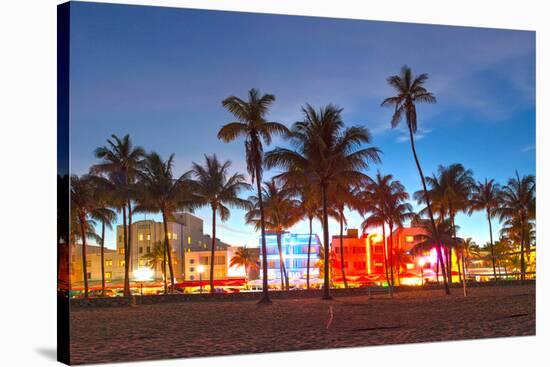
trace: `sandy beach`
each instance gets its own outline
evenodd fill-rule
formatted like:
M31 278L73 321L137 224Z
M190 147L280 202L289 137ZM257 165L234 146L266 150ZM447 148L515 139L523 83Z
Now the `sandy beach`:
M260 306L253 302L196 302L144 305L122 308L76 309L71 312L71 359L75 364L221 355L364 346L387 344L427 342L464 339L535 335L535 285L522 286L483 287L470 289L468 297L464 298L460 289L453 289L452 296L445 296L442 290L413 291L398 293L392 298L388 296L336 298L330 302L317 299L275 300L271 306ZM333 317L327 329L331 306Z

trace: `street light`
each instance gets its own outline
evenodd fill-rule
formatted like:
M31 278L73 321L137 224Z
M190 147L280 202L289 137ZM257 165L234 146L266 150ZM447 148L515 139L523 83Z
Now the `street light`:
M202 275L204 271L205 270L203 265L199 265L198 268L199 277L200 293L202 294L203 287L202 286Z
M421 268L421 284L423 287L424 283L424 274L423 270L426 263L425 259L422 256L418 261L418 263Z

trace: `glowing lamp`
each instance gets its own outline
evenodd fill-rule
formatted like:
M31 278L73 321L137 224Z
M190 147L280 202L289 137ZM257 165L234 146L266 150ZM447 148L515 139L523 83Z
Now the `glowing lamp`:
M375 234L374 236L373 234L372 241L373 243L382 242L383 240L383 236L380 234Z
M426 262L427 261L423 258L425 257L420 257L418 261L418 265L423 268L425 266Z
M205 270L205 269L203 265L199 265L197 269L197 270L201 275Z
M148 281L153 279L153 274L154 276L153 270L147 267L143 267L136 269L133 274L134 274L134 279L137 281Z

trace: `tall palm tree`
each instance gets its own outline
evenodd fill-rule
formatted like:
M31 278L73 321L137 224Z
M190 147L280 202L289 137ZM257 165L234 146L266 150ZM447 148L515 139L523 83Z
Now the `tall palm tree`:
M248 281L248 276L250 269L258 270L259 268L258 260L256 256L254 256L251 250L245 246L239 247L230 261L230 267L242 266L245 271L245 277Z
M324 250L326 254L330 254L328 220L329 212L328 195L335 180L341 177L348 179L350 184L357 184L366 177L361 171L368 168L370 162L379 162L379 148L362 146L371 142L371 135L367 128L356 126L345 128L341 115L342 109L330 104L317 111L309 104L302 108L303 120L295 123L292 128L290 138L295 149L277 148L266 154L266 164L269 168L278 166L287 170L279 177L290 176L305 172L310 175L321 190L321 204L323 209L322 222L323 230ZM324 261L324 286L323 299L331 299L329 288L329 261Z
M391 121L392 128L397 127L401 120L405 117L409 134L411 146L414 158L421 180L426 199L428 214L436 239L438 235L435 221L432 210L425 179L417 154L414 141L414 135L417 131L417 122L416 103L435 103L436 99L434 95L425 88L424 85L428 78L428 74L424 73L414 77L410 68L406 66L403 66L399 75L394 75L387 78L388 84L393 88L396 93L394 96L387 98L382 102L381 106L394 106L394 112ZM443 272L445 274L445 267L443 263L441 243L437 243L436 248ZM445 294L449 295L450 291L445 276L444 277Z
M73 224L77 224L79 231L78 236L80 237L82 244L82 263L84 283L84 297L88 298L87 246L86 242L92 223L89 219L90 214L94 209L94 187L88 175L79 176L75 175L71 175L70 180L70 190L71 212L73 219Z
M112 206L113 186L110 181L102 177L94 176L90 176L94 190L93 194L95 205L93 210L90 214L93 219L101 223L100 248L101 272L101 279L102 289L101 294L105 295L105 262L104 258L105 242L105 228L112 229L112 225L116 219L117 216L115 211L110 207Z
M174 291L175 280L172 257L172 250L168 235L168 222L177 210L192 210L196 205L196 199L192 193L191 172L184 173L179 178L175 178L173 172L174 157L173 153L165 162L155 151L147 154L143 162L142 169L139 173L139 183L134 189L138 205L137 205L134 212L146 212L161 213L163 221L164 237L164 248L166 259L163 266L163 270L166 275L166 262L168 263L171 283L170 290ZM165 280L165 293L167 293L167 285Z
M132 214L132 200L130 187L134 184L143 157L145 153L144 149L138 146L134 146L128 134L121 138L113 134L105 146L97 148L94 153L96 158L100 159L100 162L91 167L91 173L108 175L116 186L117 190L117 195L123 202L120 207L122 211L123 219L123 234L125 261L124 295L128 297L131 295L129 281L131 246L131 236Z
M281 275L281 288L289 290L289 280L285 265L282 247L282 236L285 231L301 220L302 216L298 200L294 198L293 190L281 186L274 180L264 183L264 187L262 193L264 208L264 221L266 228L276 234L279 257L279 263ZM246 222L255 225L256 229L259 229L260 221L260 213L259 200L257 196L252 196L248 199L252 204L251 208L246 214Z
M493 273L495 281L498 279L496 271L496 264L494 246L491 220L496 216L498 208L500 204L501 189L499 184L493 179L489 180L486 178L484 182L477 182L477 184L472 187L472 195L470 199L470 208L468 212L470 216L474 211L485 211L489 227L491 254Z
M240 137L245 137L245 148L247 167L247 171L251 175L252 183L256 180L258 202L260 213L260 221L262 252L262 261L263 293L260 303L271 303L268 293L267 264L267 260L265 236L265 228L261 185L263 172L263 143L269 145L272 139L272 135L287 135L288 129L283 125L276 122L271 122L266 120L269 109L275 100L275 96L271 94L267 94L261 95L258 89L251 89L248 94L248 100L246 101L234 96L230 96L221 103L238 121L228 123L222 127L218 133L218 138L226 142L230 142Z
M229 176L230 161L220 162L215 155L209 156L205 156L205 165L203 166L193 162L192 174L194 178L193 185L193 190L198 206L210 206L212 213L212 234L211 253L210 276L210 292L214 294L214 274L216 239L216 221L218 212L222 221L229 219L230 213L228 206L237 208L246 209L250 207L250 203L238 197L239 193L243 190L248 190L252 187L248 184L247 185L245 176L239 173Z
M509 179L507 185L502 188L502 201L497 213L501 221L516 221L520 231L520 264L521 280L525 280L525 274L526 270L524 253L526 245L529 246L529 232L528 230L530 222L536 217L535 178L532 174L520 178L516 170L516 177Z

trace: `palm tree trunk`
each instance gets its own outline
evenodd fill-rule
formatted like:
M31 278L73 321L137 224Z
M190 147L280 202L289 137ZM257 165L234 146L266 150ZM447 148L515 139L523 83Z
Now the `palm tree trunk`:
M262 297L259 302L260 303L267 304L271 303L268 292L268 276L267 265L268 267L267 258L267 251L265 235L265 224L263 204L260 175L260 168L261 162L255 162L257 190L258 194L258 202L260 213L261 235L262 257L262 277L263 275L262 284Z
M83 264L84 286L84 297L88 299L88 282L87 261L86 255L87 255L86 243L85 222L85 218L80 218L80 224L82 243L82 258Z
M521 230L520 249L521 253L520 264L520 277L521 281L525 281L525 271L526 273L525 264L524 250L525 246L525 227L523 224L523 219L521 222Z
M493 270L495 283L498 279L496 271L495 257L494 250L494 245L492 231L492 226L491 221L490 210L491 209L487 208L487 218L489 226L491 253L492 264Z
M327 300L333 299L330 295L329 284L329 264L330 260L329 243L328 217L327 189L328 189L327 185L324 181L321 185L322 191L323 229L323 235L325 256L324 265L324 283L323 294L322 299Z
M345 288L348 288L345 271L344 247L343 236L343 221L344 215L342 210L340 210L340 219L339 217L340 225L340 251L341 271Z
M393 290L391 286L390 285L390 279L388 267L388 254L387 241L385 227L385 223L383 223L382 228L384 244L384 268L386 277L386 281L387 281L390 293L390 296L393 296Z
M276 236L277 241L277 245L279 254L279 262L280 260L279 267L280 273L281 279L280 277L281 285L281 290L285 290L285 279L286 275L285 268L282 251L281 238L281 234L278 230Z
M127 251L125 251L125 270L128 274L128 296L132 296L129 288L130 286L130 276L129 278L131 263L131 259L132 237L132 210L131 203L128 199L128 223L127 246Z
M214 293L214 272L215 256L216 234L216 211L217 209L213 204L212 209L212 232L211 253L210 275L210 293Z
M128 252L129 247L128 244L128 231L126 209L125 203L122 207L123 215L123 228L124 250L124 269L125 267L124 274L124 297L130 297L129 277L129 273Z
M175 280L172 260L171 249L171 245L168 238L167 217L168 217L165 211L163 211L163 220L165 239L165 244L167 256L168 266L170 274L170 282L171 280L170 292L173 293L174 291L175 284Z
M164 290L164 294L168 294L167 283L167 270L166 272L167 257L166 242L163 247L163 264L162 268L163 276Z
M430 221L433 228L436 239L437 244L436 249L441 265L442 273L445 274L445 267L443 262L441 241L439 239L439 234L435 222L431 206L431 204L426 184L424 175L422 171L416 151L414 143L414 138L412 128L409 123L408 129L409 128L410 141L413 154L414 158L419 174L421 178L423 189L426 200ZM445 275L443 277L445 292L448 295L450 295L450 291Z
M313 218L309 216L309 236L308 241L307 260L307 267L306 271L307 275L306 278L307 288L309 291L310 287L310 265L311 247L312 227L312 222Z
M105 266L104 255L104 248L105 228L105 221L102 221L101 242L101 274L102 288L101 295L104 296L105 294L105 271L104 264Z
M394 281L394 269L393 262L394 264L393 257L393 224L390 220L389 225L389 235L390 239L389 248L389 255L390 269L391 285L392 291L393 293Z

